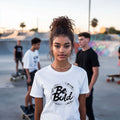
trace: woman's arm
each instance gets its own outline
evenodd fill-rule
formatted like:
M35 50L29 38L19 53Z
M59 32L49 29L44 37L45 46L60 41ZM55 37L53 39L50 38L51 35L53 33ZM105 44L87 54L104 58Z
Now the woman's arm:
M35 108L34 119L36 120L40 120L41 113L43 109L43 98L35 98Z
M80 120L86 120L86 94L80 94L79 97L79 108L80 116Z

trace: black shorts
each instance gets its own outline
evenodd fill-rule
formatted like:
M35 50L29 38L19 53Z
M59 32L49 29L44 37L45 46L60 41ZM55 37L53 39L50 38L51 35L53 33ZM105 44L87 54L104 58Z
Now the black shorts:
M22 58L16 58L16 63L20 62L18 61L22 62Z
M37 71L37 70L32 71L34 72L30 72L31 82L26 84L28 85L26 86L32 86L35 74Z

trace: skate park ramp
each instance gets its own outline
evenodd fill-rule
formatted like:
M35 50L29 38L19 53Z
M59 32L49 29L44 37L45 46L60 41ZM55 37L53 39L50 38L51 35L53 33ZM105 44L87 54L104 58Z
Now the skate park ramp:
M0 41L0 55L4 55L13 54L14 48L17 42L13 40L9 40L11 41ZM42 54L48 54L49 52L49 41L42 41L40 47L39 51L41 55ZM30 50L31 45L31 41L22 41L21 44L23 47L23 53L25 53L29 48Z
M14 32L14 33L6 37L6 39L4 38L5 39L0 39L0 55L3 54L1 55L9 54L13 54L14 46L16 45L17 41L17 40L21 40L22 41L21 44L23 47L23 52L25 53L31 46L31 39L35 37L37 37L41 39L42 40L39 51L41 55L42 54L48 54L49 52L49 32L44 33L30 32L24 33L20 33ZM99 40L91 40L89 44L93 49L94 50L95 50L98 55L103 56L117 56L117 52L120 45L120 44L119 40L110 40L112 41L108 40L104 41L103 40L97 41ZM80 49L78 43L78 38L76 34L75 35L75 45L74 43L75 49L76 54L79 49Z
M39 51L41 54L48 54L49 52L49 43L48 39L49 37L49 33L37 33L32 32L28 33L21 33L23 34L18 33L20 34L16 33L18 34L12 33L15 35L9 35L12 37L10 38L9 39L7 35L6 39L4 38L5 39L0 39L0 55L4 55L13 54L14 48L17 43L17 40L21 40L22 41L21 44L23 47L23 53L25 53L29 48L30 50L31 44L31 40L35 37L36 37L40 38L42 42L41 43ZM15 38L12 38L13 37Z

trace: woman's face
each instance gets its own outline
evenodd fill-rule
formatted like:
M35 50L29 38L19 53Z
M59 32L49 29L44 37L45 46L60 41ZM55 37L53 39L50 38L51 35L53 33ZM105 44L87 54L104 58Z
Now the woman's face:
M60 61L65 61L69 59L67 58L71 55L72 47L70 39L66 36L61 35L59 36L54 38L53 40L52 49L55 60Z

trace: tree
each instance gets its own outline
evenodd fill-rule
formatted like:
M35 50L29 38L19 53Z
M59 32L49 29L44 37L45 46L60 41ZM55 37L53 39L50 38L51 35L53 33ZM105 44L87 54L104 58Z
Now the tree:
M108 33L111 34L115 34L116 33L116 29L114 27L110 27L108 30Z
M120 30L118 30L117 29L116 34L120 34Z
M31 29L29 30L31 31L38 32L38 28L33 28Z
M21 29L22 27L22 31L23 33L23 28L26 27L25 23L23 22L21 23L20 24Z
M116 28L115 27L111 27L107 29L107 32L106 30L104 34L120 34L120 30L116 30Z
M94 32L95 32L95 28L98 24L98 20L95 18L93 18L91 22L91 26L94 28Z

